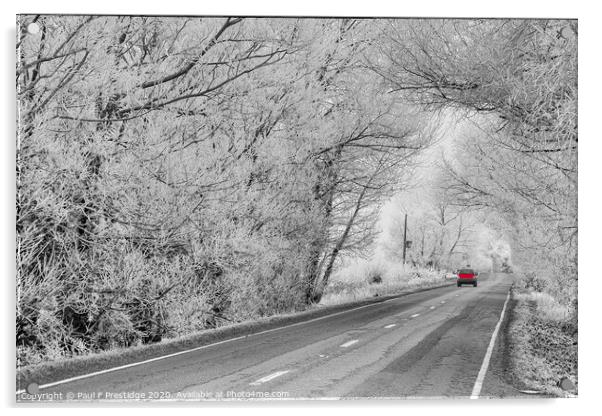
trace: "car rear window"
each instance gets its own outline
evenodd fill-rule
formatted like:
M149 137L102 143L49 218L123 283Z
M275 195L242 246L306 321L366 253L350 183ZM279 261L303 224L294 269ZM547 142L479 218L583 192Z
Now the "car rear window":
M472 269L460 269L458 272L458 274L474 274L474 270Z

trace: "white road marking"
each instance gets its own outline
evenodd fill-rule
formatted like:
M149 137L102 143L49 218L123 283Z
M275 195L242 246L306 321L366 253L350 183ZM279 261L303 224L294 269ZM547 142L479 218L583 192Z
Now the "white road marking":
M490 361L493 350L495 343L505 312L510 296L510 292L509 290L499 319L493 333L484 359L476 380L471 395L470 399L478 399L481 391L484 380Z
M435 309L435 306L431 306L430 308L431 310Z
M356 339L357 340L351 340L339 346L342 348L346 348L350 346L355 344L356 343L360 341Z
M128 364L73 377L41 385L37 388L40 390L71 382L89 378L96 376L142 365L161 360L189 353L208 348L213 346L264 334L288 328L306 324L351 312L372 306L380 305L383 302L376 302L350 309L299 322L246 335L232 338L182 351ZM25 389L16 390L16 395L26 393ZM402 295L398 297L391 300L404 296Z
M411 314L411 318L414 318L419 316L421 314L417 313L412 315Z
M396 324L388 324L390 325L386 325L384 328L388 329L396 326Z
M376 302L350 309L299 322L258 332L236 337L213 343L204 345L186 350L149 359L120 366L110 368L69 378L41 385L38 388L39 390L80 380L90 378L95 376L113 372L146 364L157 361L189 353L208 348L213 346L222 344L268 333L277 331L288 328L306 324L336 316L369 307L379 305L383 303L397 300L402 297L413 294L407 293L387 300L383 302ZM27 392L24 388L16 391L16 395Z
M444 304L446 303L446 301L442 301L439 303Z
M279 371L259 379L254 382L250 383L250 385L255 386L260 385L264 383L274 379L285 374L289 372L291 370L285 370L283 371Z

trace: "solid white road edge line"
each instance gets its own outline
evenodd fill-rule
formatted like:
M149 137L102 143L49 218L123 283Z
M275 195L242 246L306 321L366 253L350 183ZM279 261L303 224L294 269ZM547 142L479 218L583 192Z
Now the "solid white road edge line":
M353 340L351 340L339 346L342 348L346 348L350 346L355 344L356 343L360 341L357 339Z
M354 311L368 307L382 304L382 302L376 302L346 310L299 322L250 334L228 339L182 351L142 361L98 371L53 382L41 385L38 388L39 390L63 384L121 370L173 357L193 352L229 342L276 331L313 322ZM26 393L26 389L17 390L15 395Z
M485 377L486 373L488 369L491 357L497 336L503 320L505 312L510 296L510 292L509 290L505 301L503 307L501 314L493 333L481 367L474 385L470 399L478 399L480 394Z
M285 370L283 371L279 371L259 379L254 382L250 383L250 385L255 386L262 384L276 378L289 372L291 370Z
M390 324L388 325L387 325L383 328L388 329L396 326L396 324Z

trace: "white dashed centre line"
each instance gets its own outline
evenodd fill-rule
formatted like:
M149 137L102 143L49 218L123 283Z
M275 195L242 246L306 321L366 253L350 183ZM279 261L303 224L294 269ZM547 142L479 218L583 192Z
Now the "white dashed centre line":
M339 346L342 348L346 348L350 346L355 344L356 343L360 341L356 339L357 340L351 340Z
M431 310L435 309L435 306L431 306L430 308Z
M259 379L254 382L250 383L250 385L255 386L260 385L264 383L272 380L289 372L291 370L286 370L282 371L279 371Z
M419 316L421 314L418 313L410 316L412 317L410 318L414 318Z
M388 324L390 325L386 325L384 328L388 329L396 326L396 324Z
M439 303L444 304L446 303L446 301L442 301Z

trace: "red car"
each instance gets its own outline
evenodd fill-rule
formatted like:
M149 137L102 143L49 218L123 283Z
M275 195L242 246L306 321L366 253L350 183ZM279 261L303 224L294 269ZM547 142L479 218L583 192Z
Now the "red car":
M477 280L478 272L474 271L475 270L468 268L463 269L459 269L457 272L457 286L459 287L464 284L471 284L475 287L477 287Z

